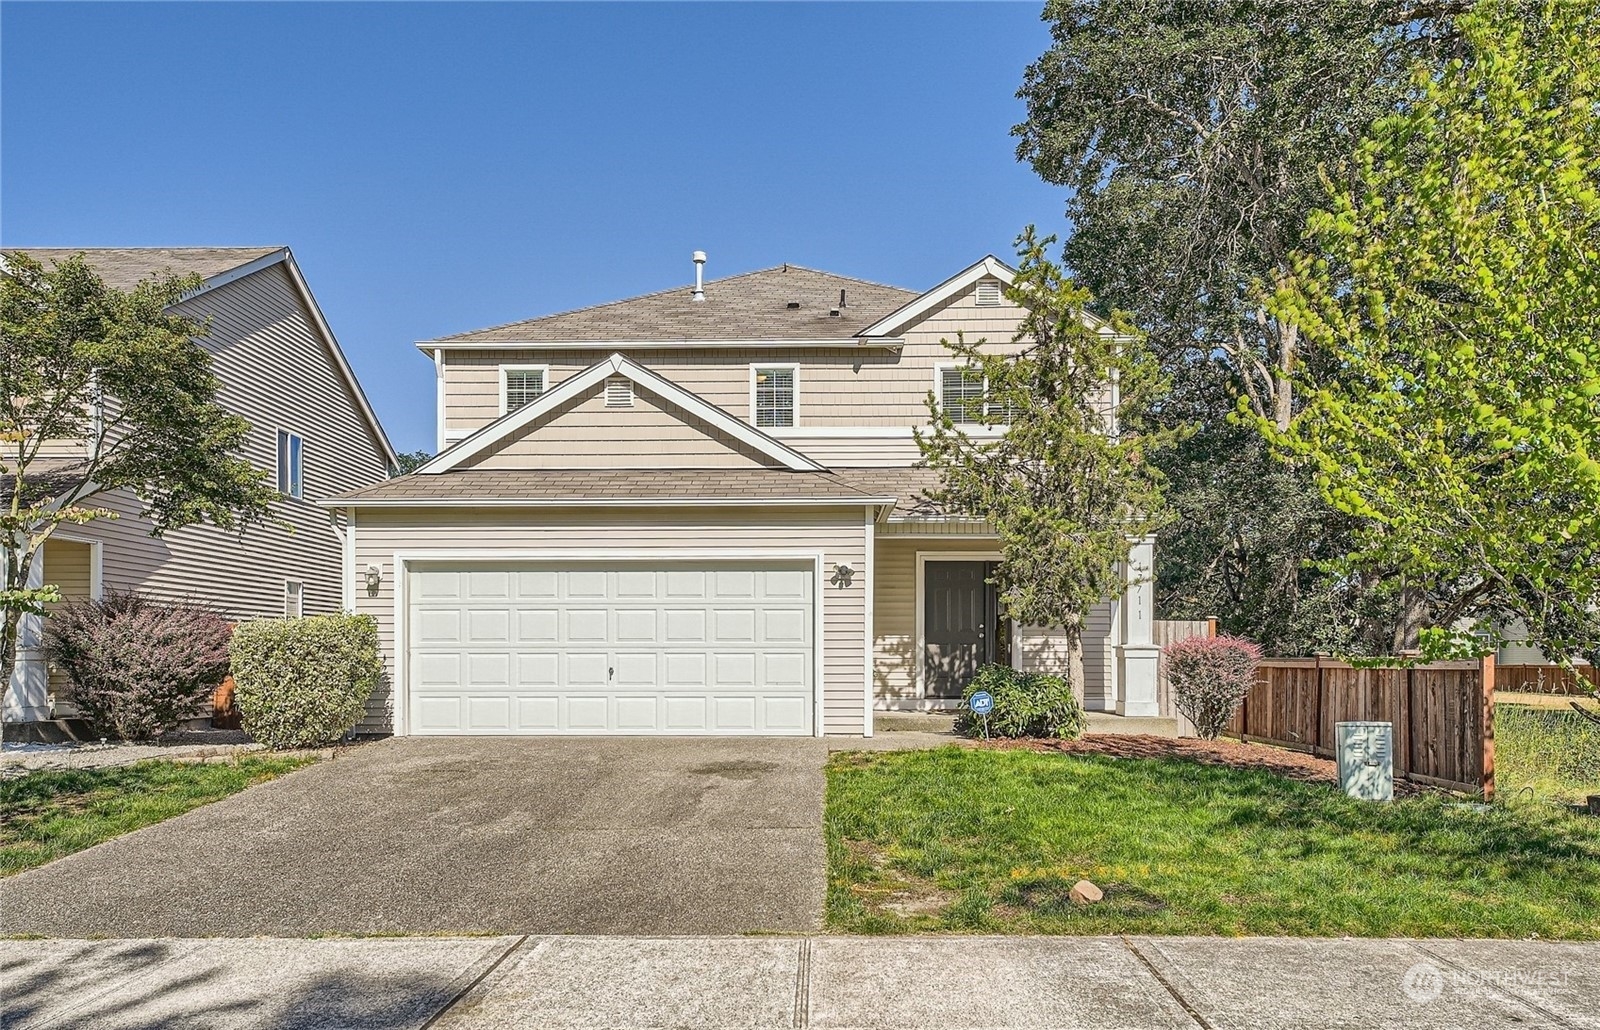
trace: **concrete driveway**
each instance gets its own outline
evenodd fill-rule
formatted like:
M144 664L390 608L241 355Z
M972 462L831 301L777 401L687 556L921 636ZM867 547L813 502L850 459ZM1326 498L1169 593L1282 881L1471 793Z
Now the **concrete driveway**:
M423 934L699 934L818 930L825 882L821 819L825 741L789 738L397 738L366 745L275 781L0 882L0 933L72 937L298 936L322 933Z

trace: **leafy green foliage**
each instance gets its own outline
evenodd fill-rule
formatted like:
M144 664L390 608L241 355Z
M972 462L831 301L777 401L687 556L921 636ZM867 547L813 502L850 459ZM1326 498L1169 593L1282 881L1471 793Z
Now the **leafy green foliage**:
M192 276L146 280L125 293L109 287L77 256L47 269L23 253L7 252L0 285L0 441L0 597L0 683L10 679L20 618L60 598L54 587L28 587L29 573L40 549L59 526L116 516L94 500L113 490L137 495L157 534L199 521L232 528L265 518L276 496L263 472L238 455L250 426L220 407L209 353L196 341L205 328L169 310L200 282ZM62 443L81 442L81 458L61 458L58 453Z
M1490 0L1459 22L1468 54L1435 77L1422 76L1417 101L1378 122L1357 155L1354 186L1333 189L1330 205L1308 223L1312 246L1274 300L1273 308L1325 352L1334 371L1308 366L1301 375L1308 403L1285 432L1265 418L1260 426L1287 456L1312 463L1319 488L1332 505L1364 521L1343 572L1397 574L1426 590L1432 633L1423 640L1448 650L1458 619L1521 616L1538 646L1557 659L1600 654L1600 359L1600 12L1590 5L1551 3L1533 20L1520 4Z
M260 620L239 625L230 645L236 700L244 731L257 741L275 749L304 748L339 740L363 715L366 702L382 676L383 666L379 653L376 622L369 616L340 614L291 619Z
M1070 684L1063 677L1037 672L1023 673L1004 665L988 664L981 668L963 691L963 705L955 721L955 732L971 737L984 736L1010 738L1033 737L1075 739L1083 734L1087 718ZM986 691L994 697L994 709L985 720L972 713L969 706L971 698L977 691Z
M426 450L418 450L398 454L397 474L404 475L415 471L435 456Z
M207 714L215 690L228 673L231 624L213 611L190 605L162 603L134 593L108 592L103 599L71 601L52 612L47 624L46 654L70 679L72 701L100 734L132 740L156 738L174 729L183 721Z
M1600 794L1600 723L1586 719L1569 707L1553 710L1503 703L1496 705L1494 727L1497 795L1515 804L1524 800L1582 802L1589 794Z
M16 778L0 779L0 876L9 876L180 814L306 765L305 757L246 757L227 763L190 763L151 761L113 768L35 771Z
M1082 666L1077 640L1089 608L1124 589L1120 565L1128 556L1132 539L1152 533L1165 519L1161 474L1148 458L1180 434L1149 426L1141 418L1163 386L1138 336L1119 319L1108 325L1087 314L1088 293L1067 280L1045 253L1053 238L1038 239L1030 226L1018 240L1020 267L1007 295L1026 311L1013 340L1021 349L1001 354L961 338L946 345L986 386L982 401L960 402L961 410L943 409L930 393L931 429L916 436L925 464L940 473L940 487L929 495L944 510L982 516L994 526L1002 556L994 576L1003 613L1022 624L1061 627L1071 638L1076 665ZM968 433L973 426L1007 430L993 437Z

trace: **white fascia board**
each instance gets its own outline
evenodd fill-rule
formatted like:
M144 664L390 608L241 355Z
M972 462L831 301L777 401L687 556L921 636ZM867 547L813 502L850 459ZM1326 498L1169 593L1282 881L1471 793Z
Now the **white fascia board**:
M897 498L858 496L831 498L802 497L792 498L741 498L717 497L695 498L641 498L636 496L620 498L574 498L502 499L446 498L386 498L366 500L349 498L315 502L319 506L331 508L559 508L606 507L776 507L821 506L857 508L864 504L894 506Z
M918 321L936 308L983 278L995 278L1009 286L1015 279L1016 271L992 255L987 255L979 261L961 271L860 332L857 336L871 338L897 336L908 326Z
M530 403L496 420L420 467L417 473L436 474L458 467L461 462L528 425L544 414L593 387L613 374L623 375L647 391L662 397L794 471L827 471L823 466L754 427L618 353L613 353L610 357L565 380Z
M289 248L281 248L260 258L207 278L199 289L183 295L179 303L194 298L281 262L313 319L314 324L357 404L390 468L398 469L398 457L342 350L324 317Z
M871 339L856 337L821 339L691 339L669 340L520 340L513 338L489 340L463 340L441 339L418 341L414 344L419 350L430 352L436 349L459 350L601 350L607 351L653 349L739 349L858 348L866 346L899 347L904 341L891 334L873 334Z
M435 474L451 470L466 459L475 455L600 382L617 370L618 355L613 355L568 378L533 401L500 417L449 448L415 470L419 474Z

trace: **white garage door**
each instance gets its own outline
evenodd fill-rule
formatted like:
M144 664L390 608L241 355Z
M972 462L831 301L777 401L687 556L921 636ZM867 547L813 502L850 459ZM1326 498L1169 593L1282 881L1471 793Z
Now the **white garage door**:
M810 563L699 562L682 564L618 563L417 564L408 573L409 732L423 734L811 734L814 698L814 571Z

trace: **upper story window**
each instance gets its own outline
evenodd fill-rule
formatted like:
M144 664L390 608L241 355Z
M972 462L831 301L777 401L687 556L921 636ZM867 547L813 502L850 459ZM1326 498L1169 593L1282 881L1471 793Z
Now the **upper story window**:
M303 470L303 439L290 431L279 429L277 436L276 465L277 469L277 486L280 494L298 499L304 497Z
M977 282L975 293L975 305L980 306L999 306L1002 302L1002 292L1001 283L994 279L984 279Z
M751 407L754 424L760 428L774 428L795 427L797 420L797 389L798 365L751 365Z
M501 366L501 414L516 410L529 403L544 393L547 387L548 366Z
M938 394L937 398L940 409L947 412L952 421L958 424L970 424L979 422L979 406L986 392L986 381L978 370L965 366L939 366L936 378Z

